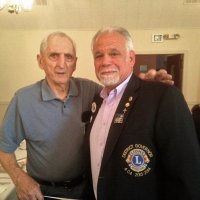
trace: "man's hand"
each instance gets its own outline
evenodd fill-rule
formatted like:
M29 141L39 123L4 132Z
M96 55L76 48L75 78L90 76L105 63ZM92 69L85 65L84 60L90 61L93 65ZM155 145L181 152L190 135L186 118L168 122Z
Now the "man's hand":
M24 172L25 173L20 174L20 175L17 179L17 181L15 185L16 187L16 191L17 195L20 200L44 200L44 198L40 190L40 187L38 183Z
M161 82L166 83L172 85L174 84L174 81L172 79L172 75L168 74L166 70L162 69L161 69L158 71L154 70L156 69L152 69L150 70L146 73L141 73L138 75L140 79L141 78L143 80L152 80Z
M19 200L44 200L44 198L41 192L39 184L33 179L24 171L22 170L18 164L14 153L8 153L1 151L0 152L0 162L5 170L10 176L14 184L15 184L17 196L18 196Z

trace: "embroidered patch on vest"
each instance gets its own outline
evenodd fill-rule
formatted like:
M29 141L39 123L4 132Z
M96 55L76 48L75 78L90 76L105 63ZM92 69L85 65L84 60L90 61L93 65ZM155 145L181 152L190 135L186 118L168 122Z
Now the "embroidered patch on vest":
M145 175L149 173L151 169L149 166L150 161L151 163L151 158L153 157L153 153L149 150L149 148L144 145L140 144L133 144L135 145L130 145L123 151L122 158L124 159L125 163L124 171L128 174L131 175L135 177L140 177Z

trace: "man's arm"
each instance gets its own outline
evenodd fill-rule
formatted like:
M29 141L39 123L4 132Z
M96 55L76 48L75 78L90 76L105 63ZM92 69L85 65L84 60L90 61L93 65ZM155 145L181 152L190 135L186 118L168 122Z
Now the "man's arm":
M166 70L162 69L161 69L158 71L154 70L156 69L152 69L150 70L146 73L141 73L138 75L140 79L141 78L143 80L153 80L165 83L172 85L174 84L174 81L172 79L172 75L168 74Z
M21 169L16 160L15 154L13 153L7 153L0 151L0 162L7 173L8 173L16 187L16 191L19 199L22 200L31 200L33 199L42 200L44 199L42 193L41 193L39 184L33 179L25 172Z
M182 93L178 89L174 87L168 87L167 90L163 90L163 95L160 99L159 105L157 110L155 130L155 139L156 143L157 151L160 156L160 160L162 164L164 170L165 176L165 190L167 191L165 197L166 200L176 199L187 200L200 200L200 169L200 150L198 141L190 111Z

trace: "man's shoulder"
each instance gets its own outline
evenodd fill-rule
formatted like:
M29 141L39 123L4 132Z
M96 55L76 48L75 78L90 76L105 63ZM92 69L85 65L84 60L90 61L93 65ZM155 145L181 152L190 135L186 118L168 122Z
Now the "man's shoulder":
M89 88L92 87L98 88L101 87L99 84L94 81L90 80L86 78L74 77L72 77L71 80L79 87Z
M86 84L97 84L97 83L91 80L86 78L76 77L72 77L72 79L71 77L72 81L77 82L75 83Z
M165 93L165 92L169 92L175 94L181 94L182 92L174 85L172 85L157 81L141 80L140 78L136 77L135 78L131 80L133 80L132 84L130 85L131 87L135 85L135 88L138 89L140 89L138 90L144 94L142 95L152 95L159 96ZM129 90L131 90L130 88Z
M152 89L150 88L155 89L161 90L166 89L173 89L171 90L176 89L174 90L178 89L173 85L167 84L159 81L155 81L143 80L139 79L141 86L145 88Z
M40 90L41 86L43 80L41 80L37 82L23 87L17 90L15 94L18 96L28 95L39 90Z
M170 100L175 99L180 102L184 100L185 102L184 97L182 91L174 85L171 85L164 83L156 81L143 81L142 79L141 83L140 92L145 98L160 99L166 100L166 99Z

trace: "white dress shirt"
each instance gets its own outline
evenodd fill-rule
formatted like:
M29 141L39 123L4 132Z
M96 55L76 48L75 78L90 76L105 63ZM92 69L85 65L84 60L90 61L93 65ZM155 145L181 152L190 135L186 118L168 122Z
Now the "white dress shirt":
M91 164L93 183L93 187L96 198L97 198L97 185L100 168L103 156L105 146L110 127L116 110L124 91L132 74L129 77L117 87L108 93L105 87L101 92L100 95L103 99L103 102L99 110L92 127L90 135L90 146Z

